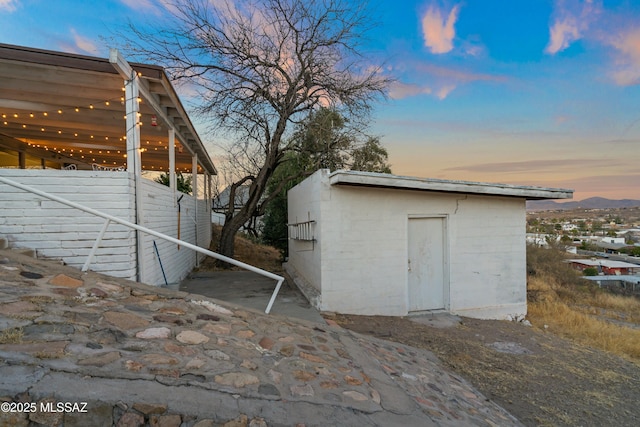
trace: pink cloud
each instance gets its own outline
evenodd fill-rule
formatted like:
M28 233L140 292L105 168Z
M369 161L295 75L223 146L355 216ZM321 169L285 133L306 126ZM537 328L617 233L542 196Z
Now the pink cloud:
M476 81L492 81L503 82L508 79L504 76L480 73L475 73L453 68L443 67L426 63L424 63L415 65L417 70L428 74L432 76L458 83L466 83Z
M578 24L573 17L566 17L564 20L555 22L550 29L550 40L545 50L546 53L554 54L565 49L574 41L578 40L580 37L580 30Z
M409 84L396 81L391 84L389 90L388 96L392 99L402 99L422 94L428 94L432 93L431 88L425 86L421 86L414 84Z
M574 42L582 38L589 27L601 12L601 8L600 1L594 0L586 0L582 2L579 0L557 0L555 6L555 18L550 28L550 40L544 52L552 55L567 48Z
M640 29L637 28L618 35L610 40L609 44L615 48L617 55L611 75L616 84L624 86L640 84Z
M455 31L454 26L458 17L459 5L454 6L444 18L445 12L432 4L422 18L422 27L425 44L433 54L441 54L449 52L453 49L453 40L455 36Z
M437 92L436 93L436 97L437 95L438 99L443 100L456 88L456 86L452 84L448 84L450 85L445 85L439 88Z
M445 99L458 87L463 84L480 81L506 82L507 78L501 75L497 75L469 72L464 70L439 66L427 63L415 62L413 63L399 64L390 70L392 72L395 70L400 71L404 74L409 73L404 82L397 81L390 87L389 96L393 99L403 99L411 96L424 95L431 95L441 100ZM428 84L419 83L426 80ZM413 82L407 82L407 80L413 80Z
M148 14L149 13L158 16L162 14L163 10L159 6L163 7L168 10L171 10L171 2L167 2L166 0L159 0L157 3L152 0L120 0L124 5L134 10L143 11Z
M71 33L72 33L75 45L81 52L94 54L97 53L98 49L94 42L89 39L78 34L75 29L71 29Z
M16 10L19 3L18 0L0 0L0 10L3 10L7 12L13 12Z

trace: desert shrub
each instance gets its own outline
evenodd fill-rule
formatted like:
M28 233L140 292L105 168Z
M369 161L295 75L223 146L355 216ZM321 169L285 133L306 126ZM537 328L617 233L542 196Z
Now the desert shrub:
M583 275L586 276L596 276L598 275L598 271L597 268L593 267L588 267L583 270Z

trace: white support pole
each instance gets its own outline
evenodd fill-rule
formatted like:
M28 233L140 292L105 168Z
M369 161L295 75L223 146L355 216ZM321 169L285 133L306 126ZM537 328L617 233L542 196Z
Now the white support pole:
M192 156L192 185L193 195L196 200L197 200L198 196L198 178L197 180L198 172L198 158L197 153Z
M126 134L127 156L127 171L133 173L137 176L141 175L141 160L140 141L139 114L139 105L138 101L139 95L139 79L135 71L131 70L132 74L130 79L125 81L125 97L126 119Z
M142 168L141 165L139 103L138 101L141 87L139 76L123 57L118 53L117 49L111 49L110 54L110 62L125 79L126 136L127 140L127 171L134 174L134 186L136 205L136 220L137 224L144 224L144 218L140 180ZM145 283L146 277L146 271L143 238L143 234L137 231L137 248L138 280Z
M173 191L175 197L175 192L177 187L176 180L176 172L175 143L175 131L172 127L168 132L168 136L169 166L169 177L170 187Z
M198 158L196 152L192 157L192 190L195 204L194 205L195 232L195 245L198 245L199 221L198 214L198 175L197 177L198 169ZM199 258L197 253L195 254L196 258L195 259L196 267L199 267Z
M212 229L212 223L211 219L212 211L212 193L213 195L212 186L212 174L207 172L208 192L207 190L206 201L207 201L206 205L208 214L206 215L209 219L208 224L208 231L207 229L208 236L208 240L209 244L211 243Z

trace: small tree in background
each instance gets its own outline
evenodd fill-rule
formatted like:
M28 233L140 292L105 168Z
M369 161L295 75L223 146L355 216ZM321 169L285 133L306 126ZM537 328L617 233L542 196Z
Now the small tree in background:
M371 172L391 173L390 165L388 163L388 152L382 145L378 138L370 137L363 146L354 149L351 154L353 161L351 165L351 170Z
M598 271L597 268L593 267L588 267L583 270L584 277L585 276L596 276L598 275Z
M297 151L288 153L276 170L268 184L267 193L272 200L267 206L263 220L262 241L279 249L287 257L288 241L288 232L287 227L288 213L287 192L293 187L317 170L322 169L337 170L341 169L385 173L391 173L387 151L381 144L378 138L368 137L364 143L358 142L363 133L349 128L346 120L336 111L324 108L309 116L303 123L299 124L290 143L298 147Z
M176 175L177 190L183 193L188 194L192 194L191 175L183 175L180 171ZM158 183L162 184L166 186L170 186L170 177L168 173L163 173L153 180Z

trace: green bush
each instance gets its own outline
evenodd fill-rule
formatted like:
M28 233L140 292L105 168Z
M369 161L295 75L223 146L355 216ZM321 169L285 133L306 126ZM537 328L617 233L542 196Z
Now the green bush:
M597 268L593 267L587 267L589 268L585 268L583 271L584 276L596 276L598 275L598 271Z

